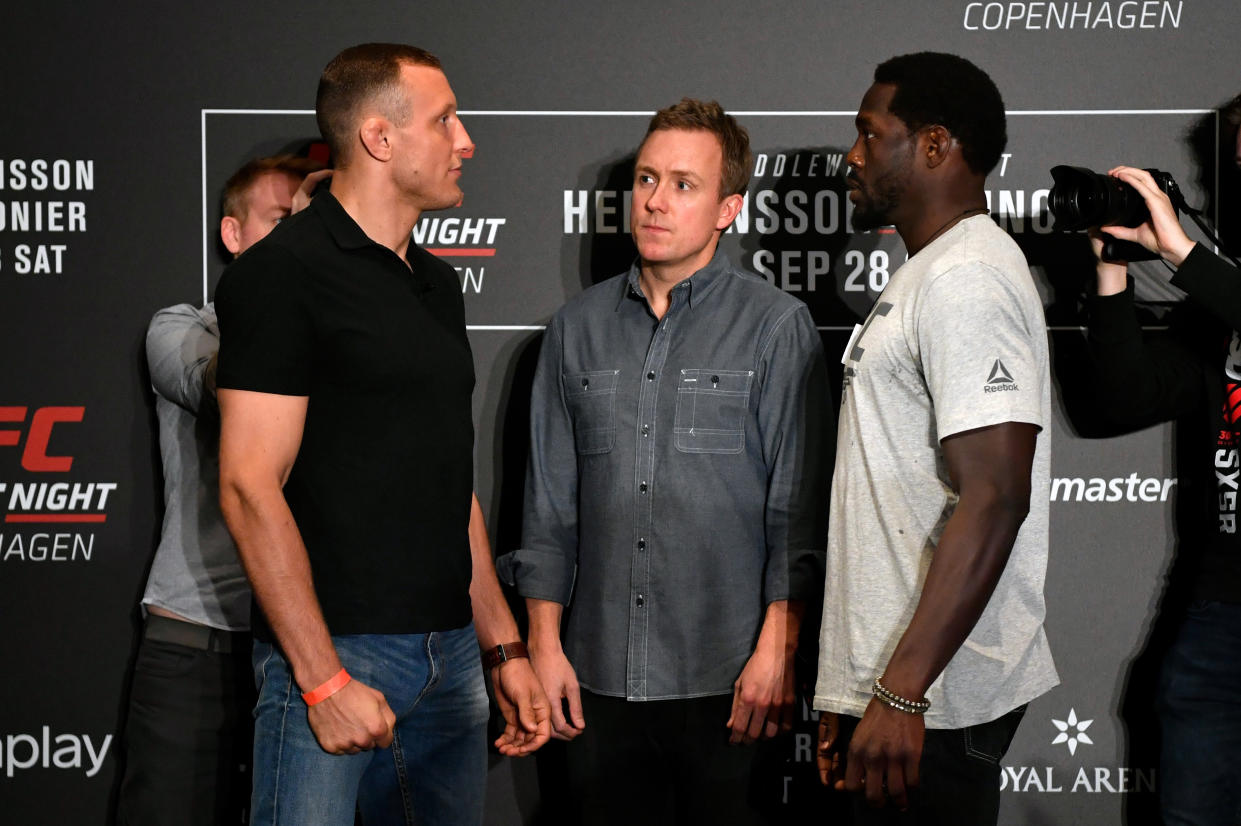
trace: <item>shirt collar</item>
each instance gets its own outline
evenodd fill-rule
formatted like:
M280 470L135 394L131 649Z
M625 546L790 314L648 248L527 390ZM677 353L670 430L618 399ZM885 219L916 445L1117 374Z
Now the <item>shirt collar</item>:
M313 209L322 221L336 244L343 250L355 250L369 248L379 248L400 260L393 251L370 238L328 189L312 198L309 209ZM424 293L434 287L434 283L422 273L416 263L420 249L414 243L411 236L405 259L414 278Z
M313 198L309 207L320 217L336 244L343 249L359 249L375 244L343 207L328 189L319 193Z
M673 288L674 292L680 290L685 292L685 303L692 308L707 297L724 277L732 271L731 262L718 244L712 258L708 264L678 284ZM629 269L617 305L618 311L624 298L646 300L639 281L641 259L636 259Z

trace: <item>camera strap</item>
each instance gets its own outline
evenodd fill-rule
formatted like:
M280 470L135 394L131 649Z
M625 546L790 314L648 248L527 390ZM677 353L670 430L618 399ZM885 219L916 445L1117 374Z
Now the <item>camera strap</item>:
M1168 195L1174 207L1189 216L1215 246L1217 250L1235 266L1241 270L1241 263L1224 246L1211 228L1202 217L1203 213L1199 210L1188 205L1179 187L1173 185Z

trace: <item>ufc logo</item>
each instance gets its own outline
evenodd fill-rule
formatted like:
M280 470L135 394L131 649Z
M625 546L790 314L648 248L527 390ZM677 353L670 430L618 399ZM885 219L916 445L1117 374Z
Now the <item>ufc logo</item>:
M54 424L65 422L81 422L84 416L84 406L49 406L36 409L26 430L26 437L20 464L25 470L33 472L65 472L70 470L73 460L72 456L49 456L47 452ZM25 423L28 408L24 406L0 406L0 423ZM16 447L19 443L22 430L5 428L0 424L0 447Z

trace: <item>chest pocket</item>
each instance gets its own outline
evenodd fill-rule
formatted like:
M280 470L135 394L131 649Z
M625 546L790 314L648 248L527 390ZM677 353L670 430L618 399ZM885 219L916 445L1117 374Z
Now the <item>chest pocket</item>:
M614 408L619 370L605 370L561 375L564 395L573 423L576 450L578 454L592 454L607 453L613 449L616 430Z
M753 371L729 371L704 368L681 370L674 427L674 440L676 448L682 452L734 454L744 450L744 427L748 406L748 399Z

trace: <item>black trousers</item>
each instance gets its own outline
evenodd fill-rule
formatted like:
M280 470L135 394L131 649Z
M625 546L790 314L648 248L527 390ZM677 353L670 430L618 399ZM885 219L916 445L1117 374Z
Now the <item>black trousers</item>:
M249 806L253 726L252 711L255 700L249 645L238 644L231 653L201 650L173 643L143 638L136 663L125 730L125 769L118 800L117 821L120 826L142 826L200 824L207 826L245 823Z
M569 822L586 826L613 824L655 826L678 824L755 824L764 822L753 800L751 777L755 746L728 745L731 695L679 700L633 702L583 691L583 709L587 729L565 748L568 782Z
M900 812L890 802L882 808L871 808L861 792L854 797L854 826L993 826L997 823L1000 801L1000 761L1008 749L1026 709L1023 705L994 721L961 729L928 729L925 733L923 753L919 768L919 787L910 792L910 806L906 812ZM860 720L841 715L841 740L843 749Z

